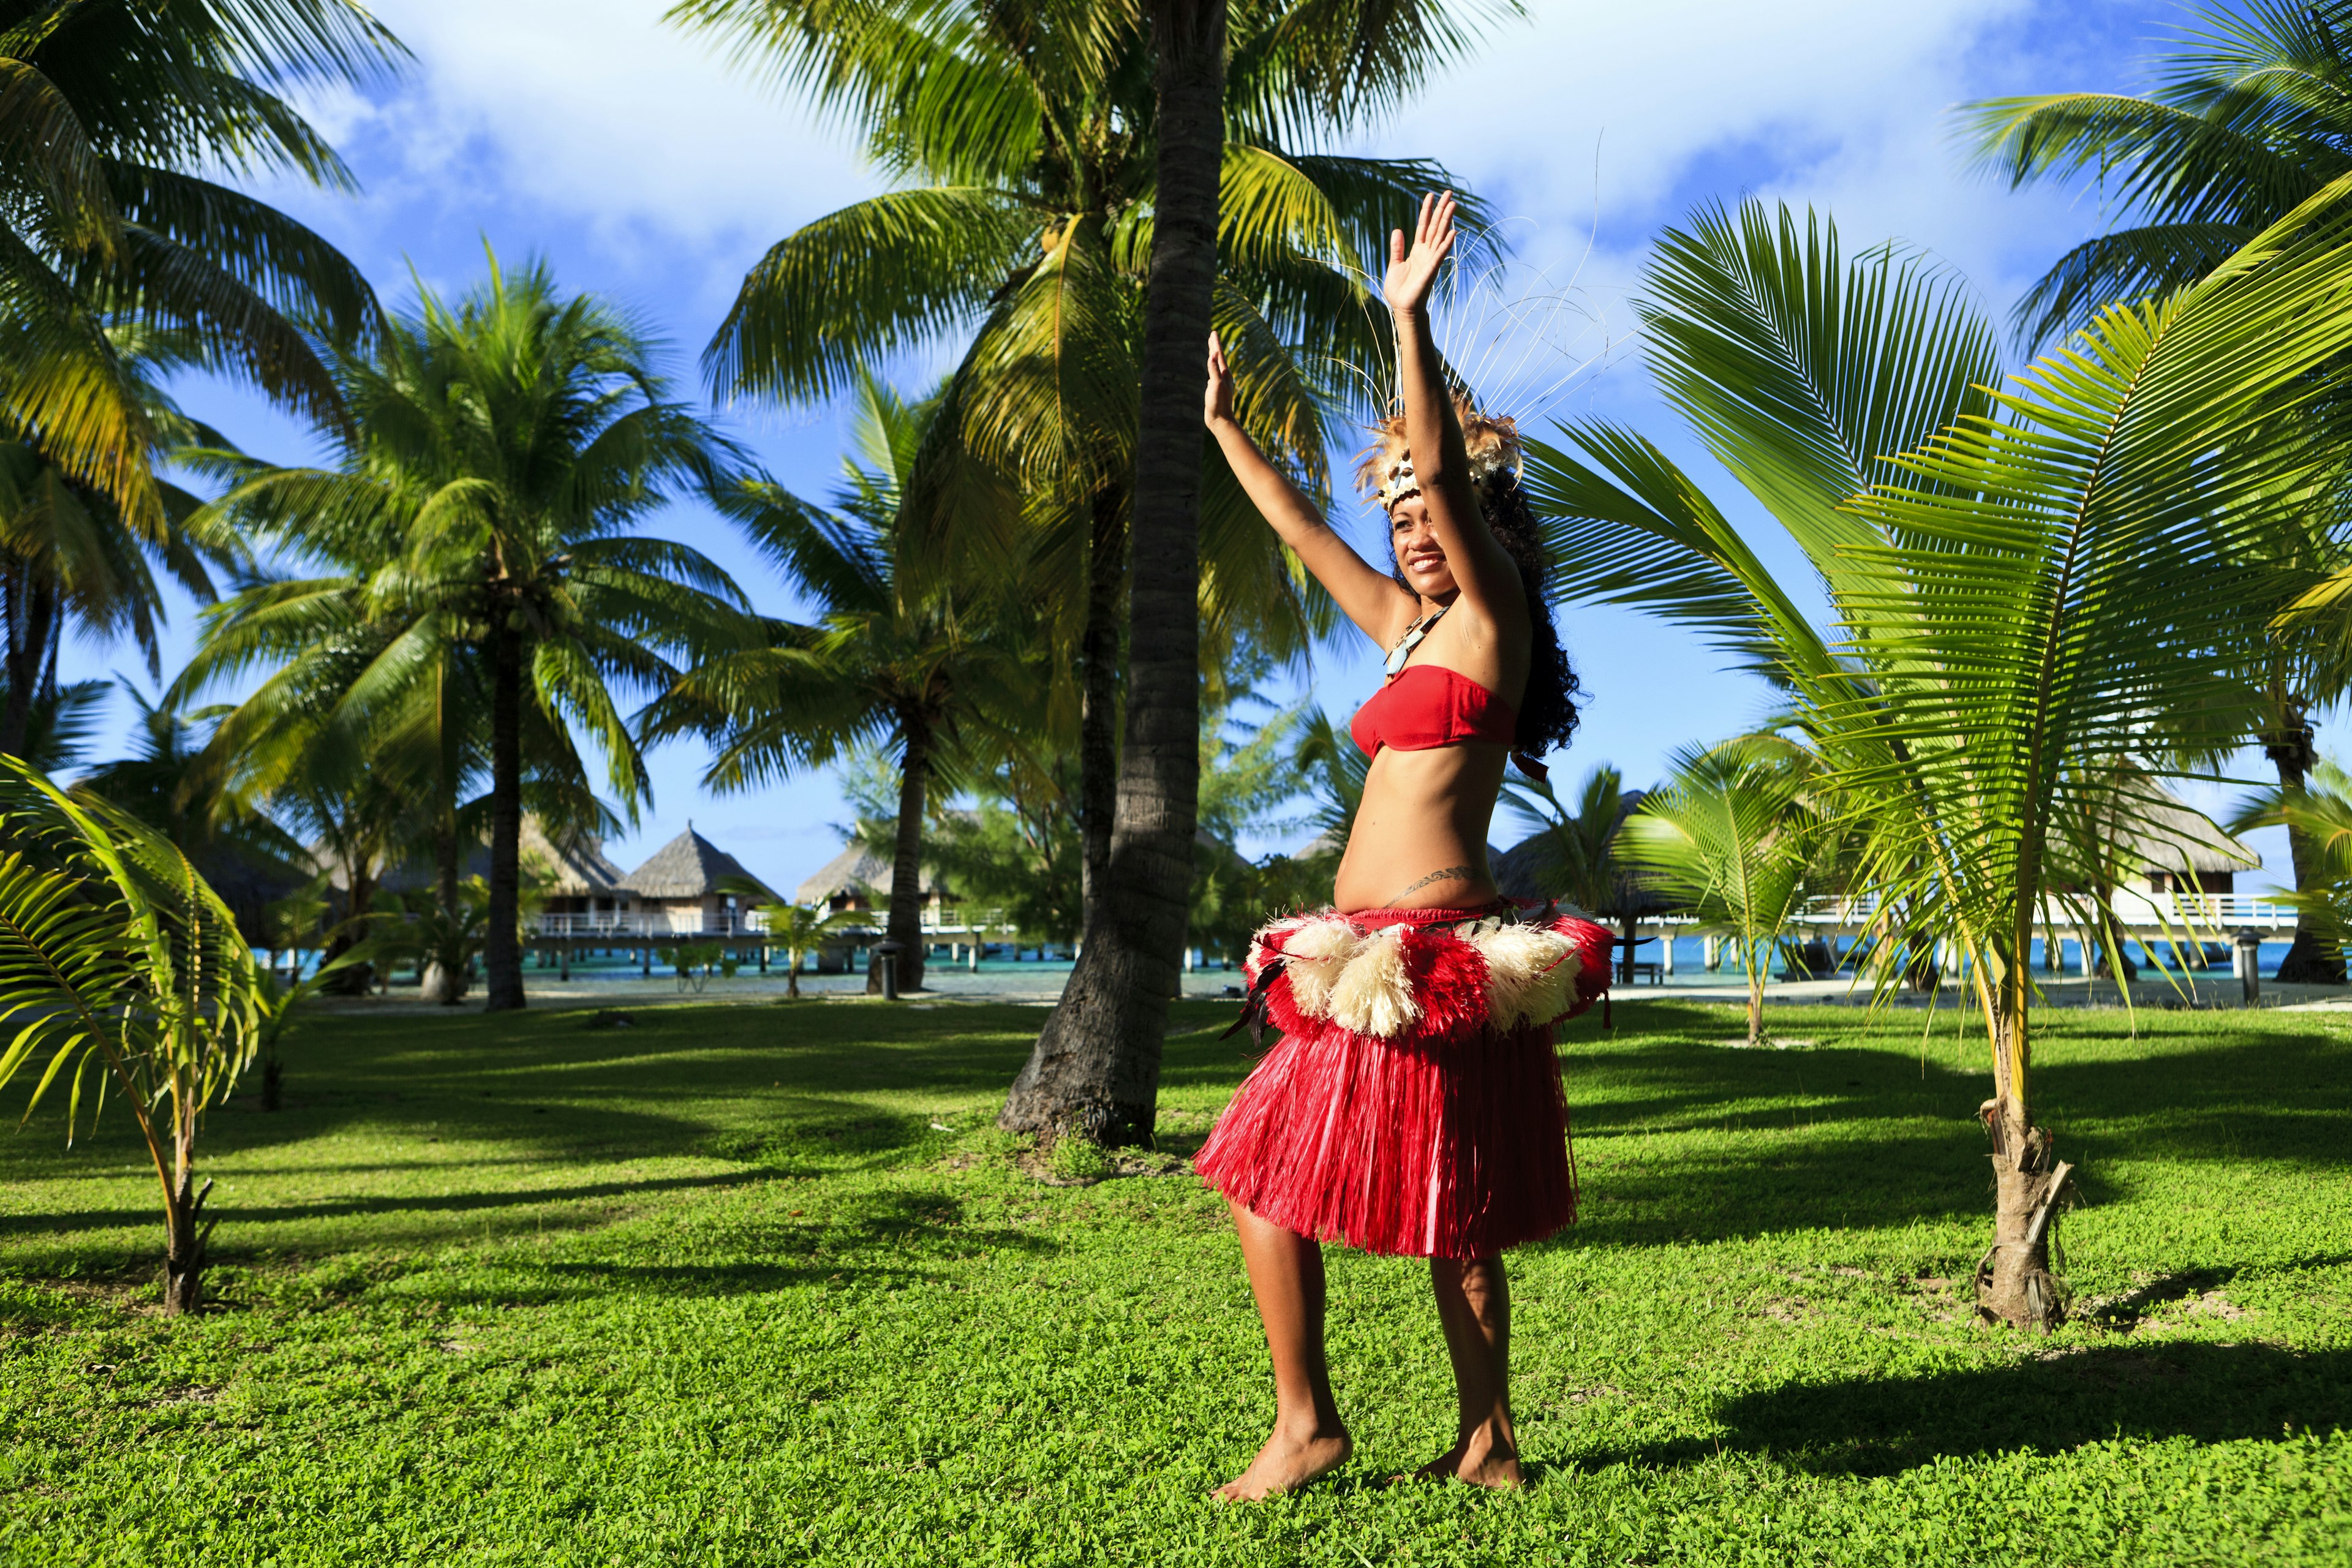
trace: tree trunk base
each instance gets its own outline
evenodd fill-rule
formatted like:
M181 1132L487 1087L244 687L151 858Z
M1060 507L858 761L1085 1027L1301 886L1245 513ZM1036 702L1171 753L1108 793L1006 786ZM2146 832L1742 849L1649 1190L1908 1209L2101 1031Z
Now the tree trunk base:
M1089 939L1058 1005L1050 1015L997 1120L1001 1128L1049 1140L1076 1135L1104 1148L1152 1146L1156 1116L1158 1050L1139 1051L1122 1032L1148 1033L1154 1047L1164 1031L1168 996L1146 976L1115 973L1115 968L1144 966L1117 964L1120 943Z
M454 975L439 962L426 963L420 981L420 999L425 1002L447 1005L457 1005L464 998L467 987L464 975Z
M2312 932L2298 930L2287 952L2282 960L2275 979L2280 983L2341 985L2347 983L2347 968L2342 957L2329 957Z
M167 1207L167 1248L165 1267L163 1313L172 1317L195 1312L205 1301L203 1277L212 1222L203 1221L201 1211L214 1184L209 1180L191 1194L184 1176Z
M2047 1130L2028 1128L2021 1150L2013 1152L1997 1146L1992 1157L1997 1186L1995 1239L1979 1262L1975 1277L1978 1310L1983 1320L2036 1332L2048 1332L2064 1321L2072 1295L2071 1288L2051 1267L2051 1240L2074 1168L2054 1159Z

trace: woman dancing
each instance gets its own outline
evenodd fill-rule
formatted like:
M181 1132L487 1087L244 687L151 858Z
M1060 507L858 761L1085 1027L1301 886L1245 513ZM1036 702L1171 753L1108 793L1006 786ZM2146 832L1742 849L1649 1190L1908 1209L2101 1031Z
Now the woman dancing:
M1420 1473L1503 1488L1520 1480L1507 1390L1508 1297L1501 1249L1549 1235L1573 1219L1576 1195L1551 1026L1607 987L1609 932L1588 921L1523 910L1498 896L1484 846L1508 755L1538 773L1531 754L1570 740L1577 686L1540 595L1541 556L1518 479L1516 429L1446 395L1426 307L1433 282L1455 239L1452 195L1424 199L1412 247L1395 232L1382 291L1396 322L1402 405L1359 475L1386 510L1394 572L1385 574L1360 558L1240 428L1221 345L1212 338L1205 420L1256 507L1358 626L1389 652L1387 684L1358 711L1350 731L1372 759L1334 888L1335 910L1273 921L1252 942L1252 1006L1283 1034L1223 1116L1196 1163L1204 1179L1229 1198L1276 1373L1275 1430L1245 1471L1215 1495L1253 1500L1300 1486L1346 1462L1352 1444L1334 1402L1324 1352L1324 1238L1381 1254L1426 1257L1459 1395L1456 1442Z

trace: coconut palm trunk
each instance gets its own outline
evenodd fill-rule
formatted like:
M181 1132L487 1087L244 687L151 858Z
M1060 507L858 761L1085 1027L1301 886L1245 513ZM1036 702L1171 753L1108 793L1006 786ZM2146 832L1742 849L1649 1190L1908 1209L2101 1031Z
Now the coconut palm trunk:
M22 755L45 667L53 668L57 626L57 606L53 590L38 575L20 568L10 573L8 614L7 684L5 709L0 709L0 753Z
M2306 795L2306 777L2316 758L2312 730L2299 711L2289 710L2285 726L2261 738L2265 753L2276 770L2282 807L2299 805ZM2316 933L2299 925L2292 944L2281 963L2276 978L2283 983L2345 984L2348 975L2342 957L2329 957ZM2286 830L2295 889L2300 893L2320 885L2312 874L2315 856L2306 833L2296 826L2291 815Z
M1130 547L1129 670L1125 730L1108 873L1109 897L1089 924L1080 962L1010 1094L1000 1122L1012 1130L1081 1134L1108 1145L1151 1139L1167 1006L1179 984L1192 882L1199 766L1198 561L1202 436L1199 418L1216 264L1223 102L1225 9L1223 0L1158 0L1152 9L1159 132L1155 226L1147 300Z
M458 753L463 728L451 689L451 671L444 659L435 692L437 715L436 730L439 775L434 834L437 898L444 913L453 923L458 919L460 858L457 826L458 796L462 772Z
M492 1013L526 1007L520 927L520 839L521 821L521 731L525 649L517 632L498 614L492 626L491 776L488 927L482 942L487 990L485 1010Z
M199 1186L195 1180L194 1117L182 1115L174 1105L173 1172L166 1185L166 1261L163 1310L168 1316L196 1312L204 1301L203 1273L208 1242L214 1222L204 1218L203 1210L213 1184L208 1179Z
M1079 814L1083 856L1081 866L1081 907L1088 928L1100 917L1109 889L1109 868L1118 795L1118 681L1122 601L1127 566L1127 535L1120 491L1107 486L1096 498L1088 555L1087 602L1082 636Z
M368 934L365 924L373 902L375 889L374 868L364 858L352 858L345 860L346 904L343 920L333 926L323 939L319 962L323 967L358 944ZM374 964L356 963L337 972L328 982L328 988L337 994L363 995L375 973Z
M1990 1319L2019 1326L2045 1328L2058 1321L2064 1309L2063 1289L2051 1268L2050 1236L2073 1168L2056 1159L2051 1132L2033 1124L2029 1093L2031 1067L2029 1006L2032 980L2027 956L2032 938L2032 903L2020 900L2014 933L1981 953L1970 979L1992 996L1994 1095L1982 1108L1996 1180L1995 1237L1977 1266L1975 1281L1978 1310Z
M905 744L894 852L890 910L887 923L887 939L898 945L897 984L904 992L922 989L926 959L921 926L922 897L920 882L923 820L926 809L932 741L929 720L908 703L900 714ZM869 995L882 993L881 960L878 954L870 961L866 989Z

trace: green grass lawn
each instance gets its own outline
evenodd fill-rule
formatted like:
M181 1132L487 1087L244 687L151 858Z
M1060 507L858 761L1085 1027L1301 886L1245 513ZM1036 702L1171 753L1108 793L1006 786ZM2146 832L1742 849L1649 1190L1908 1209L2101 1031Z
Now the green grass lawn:
M49 1115L0 1142L0 1554L24 1563L2213 1563L2352 1562L2352 1029L2333 1016L2169 1014L2063 1016L2043 1038L2038 1108L2085 1173L2085 1204L2063 1227L2079 1321L2046 1341L1979 1326L1964 1282L1990 1232L1980 1039L1915 1013L1774 1013L1810 1049L1730 1050L1731 1010L1658 1003L1619 1007L1614 1035L1580 1020L1562 1038L1588 1215L1568 1237L1515 1253L1517 1398L1532 1483L1517 1496L1391 1479L1451 1438L1450 1384L1421 1265L1332 1252L1332 1359L1358 1456L1334 1480L1264 1506L1215 1507L1202 1494L1247 1461L1272 1410L1263 1348L1223 1208L1181 1167L1065 1187L1029 1175L989 1119L1041 1016L1034 1008L808 1004L646 1009L632 1029L590 1029L583 1015L316 1019L292 1039L287 1110L229 1106L208 1125L220 1310L181 1322L153 1315L161 1237L152 1185L121 1114L70 1152ZM1189 1154L1247 1066L1215 1005L1182 1004L1168 1051L1163 1144Z

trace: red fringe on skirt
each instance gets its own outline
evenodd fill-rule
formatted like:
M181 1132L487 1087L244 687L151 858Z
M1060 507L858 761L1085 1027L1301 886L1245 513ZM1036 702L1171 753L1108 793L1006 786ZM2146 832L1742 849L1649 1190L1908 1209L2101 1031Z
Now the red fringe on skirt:
M1425 989L1454 963L1414 963L1425 1025L1388 1041L1304 1018L1284 1005L1268 1009L1286 1032L1236 1093L1195 1163L1205 1182L1255 1214L1293 1231L1382 1255L1478 1258L1552 1234L1573 1221L1578 1205L1567 1114L1549 1021L1507 1030L1465 1017L1459 1001ZM1346 918L1365 930L1408 923L1414 946L1441 934L1418 928L1471 920L1489 910L1363 910ZM1578 986L1578 1010L1607 985L1607 933L1596 927L1597 942L1577 937L1597 963Z

